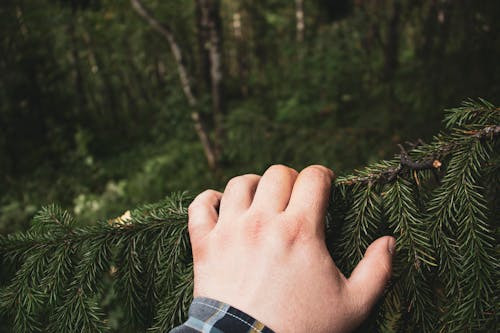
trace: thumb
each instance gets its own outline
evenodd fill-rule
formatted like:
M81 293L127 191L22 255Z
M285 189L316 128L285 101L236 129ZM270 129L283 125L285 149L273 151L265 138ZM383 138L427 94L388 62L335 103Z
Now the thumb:
M385 287L391 276L392 272L392 259L395 249L395 239L389 235L378 239L371 244L366 251L365 255L355 268L348 280L349 292L351 298L355 304L361 307L360 311L369 311L383 292Z
M218 218L218 209L222 195L221 193L213 190L206 190L197 196L188 207L188 214L189 218L188 225L190 239L193 247L196 247L201 239L203 238L212 230L216 223Z

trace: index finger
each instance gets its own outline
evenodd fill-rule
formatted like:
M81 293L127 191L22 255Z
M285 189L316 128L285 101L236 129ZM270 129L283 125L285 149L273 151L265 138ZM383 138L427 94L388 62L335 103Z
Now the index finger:
M324 222L329 199L332 182L334 175L333 171L325 167L318 165L313 165L306 168L300 172L293 187L289 203L285 211L292 214L307 217L308 223L313 223L315 228L322 227Z

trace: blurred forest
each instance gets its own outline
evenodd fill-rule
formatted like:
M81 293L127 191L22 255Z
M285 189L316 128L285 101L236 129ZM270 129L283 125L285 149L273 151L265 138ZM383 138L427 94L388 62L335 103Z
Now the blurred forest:
M140 203L156 201L173 191L188 190L193 193L208 187L220 188L228 178L240 173L261 173L269 164L284 163L298 169L313 163L326 164L341 173L394 154L398 143L419 139L428 140L439 130L444 108L455 106L468 97L481 97L499 105L500 81L499 0L362 1L358 0L184 0L1 0L0 13L0 234L25 229L34 213L44 205L55 202L71 210L82 224L116 216Z

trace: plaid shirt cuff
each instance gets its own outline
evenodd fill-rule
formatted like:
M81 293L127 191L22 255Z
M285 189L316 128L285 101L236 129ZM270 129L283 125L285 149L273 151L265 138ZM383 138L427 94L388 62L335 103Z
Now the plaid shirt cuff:
M190 307L188 320L182 325L171 330L170 333L195 333L197 332L210 333L275 333L273 331L257 320L245 313L225 303L212 299L201 297L194 299Z

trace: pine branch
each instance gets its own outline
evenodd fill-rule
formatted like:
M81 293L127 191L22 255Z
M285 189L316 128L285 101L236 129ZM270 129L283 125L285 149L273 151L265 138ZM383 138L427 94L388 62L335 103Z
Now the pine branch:
M93 297L98 296L103 274L109 273L113 262L121 263L120 270L125 270L126 274L119 275L117 286L125 284L125 302L134 318L138 320L137 303L140 298L136 270L137 262L134 257L134 251L125 261L121 261L113 254L135 239L140 239L141 247L160 233L186 237L186 208L191 198L184 195L175 194L160 203L140 208L132 213L132 219L126 223L113 221L111 225L107 222L88 228L76 228L64 233L69 220L69 214L61 210L45 209L35 218L33 230L25 234L15 234L0 238L1 255L5 259L24 262L11 283L1 293L1 310L9 312L14 315L14 328L20 332L33 332L42 330L37 324L44 306L52 303L51 325L50 329L56 331L85 331L94 332L96 327L106 327ZM188 248L185 243L174 242L166 243L165 253L188 253ZM79 254L79 262L71 259L77 250ZM60 320L61 316L68 316L67 320ZM63 295L61 291L67 289L67 293ZM70 273L73 280L68 282Z
M337 178L336 185L346 185L350 186L359 183L363 184L374 183L391 183L406 170L414 170L439 169L441 165L440 159L447 157L454 151L466 145L469 140L483 140L487 138L496 139L500 134L500 125L485 126L478 129L477 125L468 127L465 129L454 129L451 135L447 135L441 134L437 136L432 144L418 147L410 153L415 157L411 160L406 150L402 149L402 154L396 156L394 160L381 162L368 167L365 170L359 171L356 174Z
M495 242L492 231L487 222L486 208L486 202L482 194L483 190L479 184L481 166L489 157L491 150L491 144L482 145L476 141L469 146L455 152L449 166L448 172L434 199L430 204L433 219L438 219L434 225L433 240L436 245L441 242L441 238L446 237L454 240L453 253L440 253L441 260L444 264L440 272L447 282L447 296L453 299L449 311L449 319L443 324L449 326L451 331L464 332L472 332L481 327L487 313L491 313L492 278L495 260L493 254L493 250ZM448 230L453 230L454 234L450 236ZM448 258L453 258L453 262L448 262Z
M432 288L430 286L426 275L436 264L433 247L428 236L430 225L426 220L425 213L419 210L415 201L415 192L419 188L414 188L409 181L400 178L392 184L384 193L384 202L387 209L388 222L398 240L398 246L397 253L400 261L404 260L402 277L404 294L407 301L406 308L402 310L408 312L409 320L419 327L421 332L431 332L435 319L434 313L436 308L431 295ZM397 274L397 268L394 273Z
M353 203L346 216L346 222L341 233L339 248L343 256L338 263L345 271L351 271L362 258L365 250L368 246L377 236L377 230L381 224L382 219L381 200L378 186L370 184L364 187L357 184L352 188L353 196Z
M327 219L327 245L337 263L347 273L355 266L372 240L383 234L392 234L397 237L398 251L394 264L394 279L388 288L371 327L386 332L485 332L496 324L495 285L498 263L494 255L495 233L500 206L498 182L500 162L497 149L500 130L500 110L484 101L474 102L469 101L460 108L449 110L445 123L449 130L436 136L431 144L420 144L407 151L404 147L394 159L374 164L353 174L338 178L332 189L332 200ZM135 331L163 332L185 319L193 288L191 254L186 222L188 205L191 198L183 194L174 194L158 203L141 207L121 217L82 228L76 227L70 214L56 206L48 206L36 216L30 231L0 237L0 255L4 263L18 268L10 282L0 290L0 310L11 319L15 332L104 332L109 330L108 310L101 305L108 290L112 290Z

